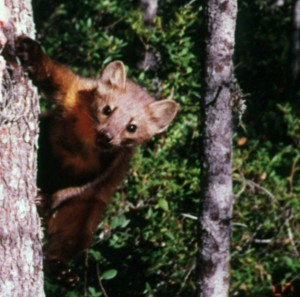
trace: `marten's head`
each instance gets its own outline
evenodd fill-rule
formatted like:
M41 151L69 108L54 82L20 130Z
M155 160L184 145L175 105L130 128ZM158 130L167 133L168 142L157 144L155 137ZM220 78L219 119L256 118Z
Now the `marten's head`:
M163 100L157 101L139 86L130 80L126 78L126 73L124 65L121 61L116 61L109 64L104 70L98 82L98 86L93 92L90 111L95 127L95 144L101 149L107 150L117 147L133 147L144 142L154 135L163 132L174 118L177 112L177 104L172 100Z

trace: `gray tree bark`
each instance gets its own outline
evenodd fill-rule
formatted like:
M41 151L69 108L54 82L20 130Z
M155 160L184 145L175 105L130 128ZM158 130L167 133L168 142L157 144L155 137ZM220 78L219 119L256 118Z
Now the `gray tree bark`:
M232 210L233 201L232 180L232 137L231 114L231 85L233 74L233 65L234 37L236 20L237 0L207 0L206 5L206 23L207 33L205 39L205 49L203 75L202 114L201 120L202 128L202 142L201 155L202 159L201 176L201 207L199 221L199 261L198 265L199 277L198 281L199 291L198 296L205 297L223 297L228 296L229 280L229 267L230 245Z
M147 30L152 31L153 21L157 14L158 4L158 0L140 0L140 6L143 12L143 19L145 26L149 29ZM143 59L139 63L140 67L144 69L149 69L153 70L155 69L157 65L157 61L154 53L150 50L149 50L148 46L145 42L144 45L145 49L144 51L144 55Z
M2 56L4 44L9 43L13 49L16 35L24 34L34 37L34 26L32 16L31 0L0 0L0 107L0 296L40 297L44 296L43 283L41 233L40 224L35 203L37 195L36 182L36 142L38 127L38 99L36 90L17 64L12 65L6 62Z

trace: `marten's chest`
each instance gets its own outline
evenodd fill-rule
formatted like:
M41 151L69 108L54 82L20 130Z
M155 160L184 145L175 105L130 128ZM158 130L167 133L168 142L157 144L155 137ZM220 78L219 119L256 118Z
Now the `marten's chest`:
M87 116L76 116L70 115L70 116L62 118L56 121L51 133L51 140L53 153L60 161L63 169L68 170L70 175L79 176L87 174L95 174L103 170L103 157L100 151L95 145L95 130L90 120Z

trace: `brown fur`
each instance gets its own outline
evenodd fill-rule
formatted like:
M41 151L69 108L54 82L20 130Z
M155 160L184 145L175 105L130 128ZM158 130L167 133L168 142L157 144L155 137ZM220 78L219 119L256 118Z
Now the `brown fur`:
M96 79L88 79L77 76L67 68L53 61L44 54L37 42L25 36L20 36L17 43L17 53L21 60L23 66L34 80L56 104L57 108L54 116L43 124L48 131L44 137L41 132L40 151L45 153L39 160L39 185L45 197L51 197L53 211L47 220L47 231L49 242L46 255L49 260L68 260L79 251L87 247L96 229L102 214L108 201L124 177L135 146L139 145L154 135L165 130L176 114L177 110L176 102L169 100L157 101L136 84L127 78L123 63L119 61L112 62L104 70L100 78Z

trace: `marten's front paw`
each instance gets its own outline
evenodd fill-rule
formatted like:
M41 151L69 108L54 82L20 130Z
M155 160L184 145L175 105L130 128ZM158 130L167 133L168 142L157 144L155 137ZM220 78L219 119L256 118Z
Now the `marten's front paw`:
M24 35L22 35L17 38L16 43L16 55L18 56L20 60L22 65L27 72L34 75L38 70L39 66L42 62L43 53L39 44L34 40Z

